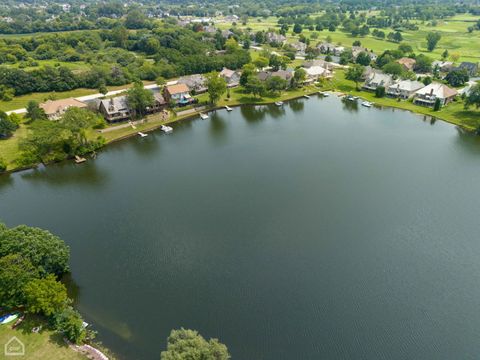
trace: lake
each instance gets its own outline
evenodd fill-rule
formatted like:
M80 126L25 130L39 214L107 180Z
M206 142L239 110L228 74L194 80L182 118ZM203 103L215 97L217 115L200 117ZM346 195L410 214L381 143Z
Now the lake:
M228 346L234 360L325 359L477 359L480 353L480 138L460 133L454 126L400 110L364 108L333 97L293 100L282 107L264 106L235 108L232 112L218 111L205 121L197 119L176 123L172 134L166 135L158 131L143 139L137 137L108 146L97 158L79 166L70 162L0 177L0 218L9 226L24 224L46 228L63 238L71 246L72 293L83 316L99 333L98 339L123 359L158 360L171 328L194 328L207 338L215 337Z

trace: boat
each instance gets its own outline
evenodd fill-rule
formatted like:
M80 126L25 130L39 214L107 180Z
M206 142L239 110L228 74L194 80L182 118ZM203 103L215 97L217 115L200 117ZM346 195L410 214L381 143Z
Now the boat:
M169 126L163 125L162 124L161 129L164 133L169 133L173 131L173 128Z
M227 111L231 111L234 110L230 107L226 105L225 104L225 108Z
M148 136L148 134L141 132L136 133L141 137L143 138Z
M278 106L282 106L284 104L283 101L278 101L274 103L276 104L274 105Z
M327 92L320 92L320 94L324 96L325 97L327 97L331 95Z
M78 164L85 162L86 162L86 158L81 157L77 155L75 155L75 162Z
M202 120L205 120L209 118L209 116L207 114L203 113L199 113L200 116Z
M351 101L355 101L359 98L357 97L353 97L355 96L348 95L346 98L347 100Z
M302 96L307 99L311 98L310 97L309 95L305 94Z
M6 324L13 321L18 318L19 315L17 314L11 314L0 317L0 324Z
M362 106L367 107L371 107L372 105L372 103L367 101L363 101L361 104Z

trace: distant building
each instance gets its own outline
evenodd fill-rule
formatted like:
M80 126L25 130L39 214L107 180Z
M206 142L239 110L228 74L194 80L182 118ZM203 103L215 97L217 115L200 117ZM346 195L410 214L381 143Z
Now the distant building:
M364 86L363 84L363 89L371 91L375 91L378 87L382 86L386 89L393 83L393 79L390 75L382 73L375 72L370 75L365 82Z
M287 38L284 36L280 34L273 32L268 32L266 35L266 39L267 43L270 43L283 44L286 42Z
M206 83L206 79L204 75L199 74L195 74L193 75L185 76L180 78L177 82L179 84L185 84L189 89L192 93L200 94L203 93L207 91Z
M43 109L49 120L56 120L60 118L65 112L69 107L86 108L87 104L84 103L72 98L67 99L57 100L49 100L46 102L39 105L39 107Z
M366 48L358 46L353 46L351 50L352 50L352 56L355 61L356 59L360 53L364 52L369 56L372 61L374 61L377 59L377 55L371 51L370 51Z
M298 56L305 56L305 52L307 48L307 46L305 43L301 42L297 42L295 43L289 44L290 47L293 48Z
M396 61L396 62L403 66L404 70L409 71L413 71L414 65L416 64L416 60L412 58L404 57L401 58Z
M340 56L345 50L346 49L342 46L335 45L330 43L325 42L318 45L317 44L317 49L323 54L332 54L336 56Z
M432 68L434 68L438 65L438 69L442 72L449 72L453 67L453 62L445 61L434 61L432 64Z
M445 105L452 101L458 93L456 90L449 87L443 84L439 83L432 83L419 90L415 93L414 102L416 104L426 106L433 107L437 99L441 99L440 100L441 105Z
M234 87L239 85L240 77L241 76L240 72L226 68L223 68L219 75L223 78L224 78L227 83L228 88L229 87Z
M293 71L287 70L280 70L275 72L267 71L260 71L256 74L258 79L262 81L265 81L271 77L276 76L280 77L284 80L289 81L292 79L293 75Z
M466 71L469 76L473 76L477 75L478 71L478 65L477 63L467 62L462 62L459 66L454 69L459 70L466 70Z
M424 84L418 81L407 80L403 80L395 83L389 86L386 91L387 96L397 98L408 99L414 96L417 91L421 89L426 86Z

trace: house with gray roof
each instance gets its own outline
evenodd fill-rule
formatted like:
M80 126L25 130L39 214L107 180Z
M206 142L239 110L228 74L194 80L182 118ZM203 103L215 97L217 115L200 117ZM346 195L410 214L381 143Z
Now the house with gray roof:
M190 90L192 92L196 94L200 94L206 92L207 90L206 83L206 79L204 75L200 74L196 74L192 75L186 76L180 78L177 82L179 84L185 84Z
M128 120L132 115L127 100L127 96L120 96L112 98L100 100L98 110L104 117L108 122L116 122Z
M454 69L459 70L466 70L467 74L471 77L477 75L479 69L478 67L478 63L466 62L462 62L459 66Z
M416 91L420 90L425 86L422 82L409 80L402 80L390 85L386 90L386 95L390 97L405 99L408 99L414 96Z
M362 88L366 90L373 91L375 91L378 87L382 86L386 89L393 83L393 79L392 76L387 74L378 72L374 72L366 79L365 83Z

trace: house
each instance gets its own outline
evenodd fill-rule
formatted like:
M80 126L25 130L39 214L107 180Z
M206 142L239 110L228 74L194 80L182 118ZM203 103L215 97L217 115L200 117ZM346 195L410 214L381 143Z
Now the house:
M98 110L104 117L108 122L115 122L124 121L130 118L131 114L129 107L128 108L127 96L119 96L113 98L101 100L99 104Z
M227 83L227 87L234 87L239 85L240 77L240 72L226 68L224 67L220 73L219 74L220 76L224 78Z
M332 72L320 66L313 66L311 67L305 69L305 70L307 74L307 82L317 81L320 78L331 78L332 76Z
M284 80L289 81L292 79L293 75L293 71L289 70L279 70L274 72L266 71L259 71L257 74L257 78L262 81L266 81L269 77L277 76L283 79Z
M194 93L199 94L203 93L207 91L206 82L206 77L200 74L195 74L193 75L185 76L180 78L177 82L179 84L184 84Z
M286 37L280 34L279 34L272 32L268 32L266 35L266 41L267 43L271 43L282 44L286 42Z
M443 84L434 82L417 91L415 94L414 101L415 104L426 106L434 106L436 99L440 99L441 105L445 105L452 101L458 93L456 90L449 87Z
M415 95L416 91L422 89L425 85L418 81L407 80L403 80L395 83L389 86L386 90L386 95L392 97L397 98L408 99Z
M356 59L360 53L364 52L368 54L371 60L374 61L377 59L377 55L371 51L370 51L366 48L359 46L353 46L352 49L352 56L355 61Z
M297 42L295 43L289 44L290 47L294 49L298 56L305 56L305 52L307 48L307 46L305 43L301 42Z
M369 65L367 66L365 66L364 71L362 75L362 78L365 80L369 78L375 73L382 73L382 71L378 69L374 68Z
M438 69L443 72L449 72L453 67L453 62L445 61L435 61L432 63L432 67L433 69L438 66Z
M206 34L207 33L213 34L216 33L217 29L213 26L209 25L205 26L204 25L203 30Z
M382 86L386 89L393 83L393 79L390 75L379 72L375 72L369 76L365 82L364 86L363 84L363 89L367 90L374 91L379 87Z
M317 49L323 54L328 54L330 53L336 56L338 56L342 54L345 50L346 49L342 46L338 46L330 43L325 42L317 45Z
M164 97L161 93L157 92L153 94L154 100L153 106L147 107L147 113L151 114L154 113L159 112L165 108L168 104Z
M416 64L416 60L412 58L404 57L402 57L395 62L399 63L406 71L413 71L414 65Z
M234 33L232 31L228 30L222 30L221 33L223 38L227 39L234 35Z
M308 68L316 66L318 66L330 71L333 70L334 66L335 65L331 63L321 59L319 59L315 60L305 61L303 66L304 68Z
M195 99L190 96L190 91L189 87L185 84L181 83L176 83L178 84L165 86L163 94L164 97L167 102L181 105L185 105L190 104L195 102Z
M72 98L57 100L49 100L43 103L38 106L43 109L49 120L56 120L60 118L64 114L67 109L71 107L86 108L87 104Z
M459 66L454 69L457 70L466 70L467 74L471 77L476 75L478 72L478 65L477 63L467 62L462 62Z

